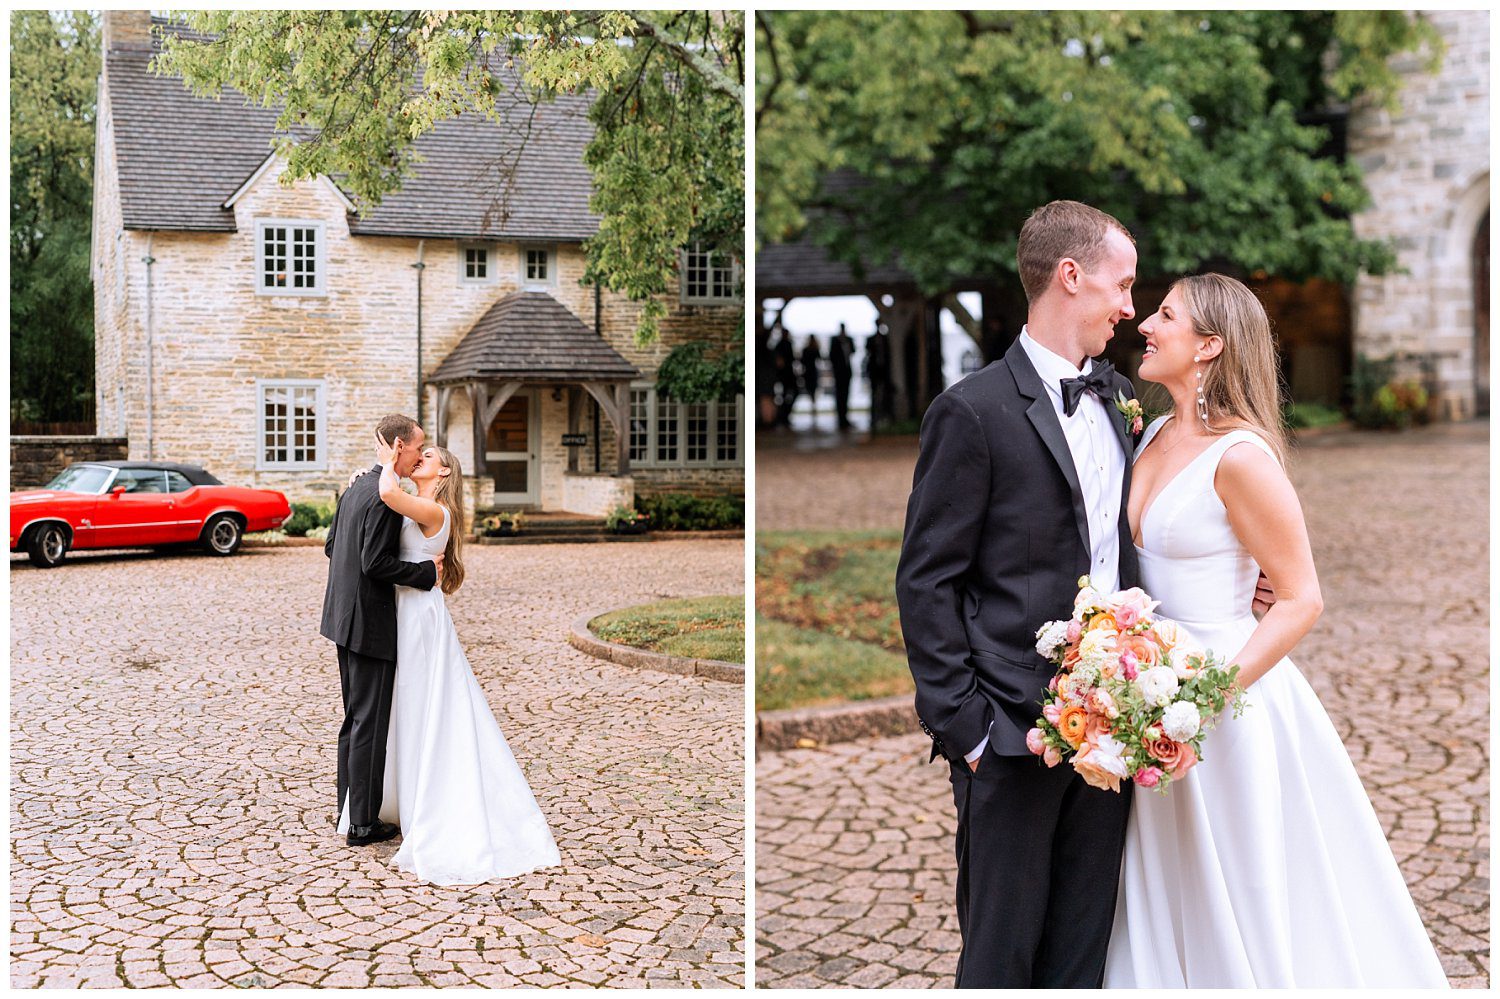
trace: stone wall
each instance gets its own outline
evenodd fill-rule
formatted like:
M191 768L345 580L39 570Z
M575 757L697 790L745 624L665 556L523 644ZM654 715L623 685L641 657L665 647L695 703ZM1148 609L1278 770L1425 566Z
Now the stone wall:
M86 436L11 436L10 441L11 476L9 485L12 491L40 488L69 465L78 462L121 460L127 459L128 445L126 438Z
M1432 11L1424 14L1440 31L1446 47L1438 73L1430 73L1419 55L1400 56L1393 64L1404 79L1394 112L1365 103L1355 108L1349 123L1349 154L1363 170L1373 205L1353 218L1360 237L1394 240L1403 273L1359 279L1354 292L1354 350L1372 357L1405 356L1414 370L1422 364L1431 365L1438 413L1453 419L1474 415L1476 407L1476 343L1489 329L1476 331L1472 245L1479 225L1489 209L1489 14L1479 11Z
M374 460L370 433L379 416L394 410L417 415L417 273L421 261L423 329L421 371L432 372L494 303L521 287L520 243L490 243L494 281L484 285L460 281L461 241L350 236L344 204L325 180L279 185L280 164L273 164L234 205L237 233L127 232L122 228L106 100L102 99L95 226L97 420L101 432L130 437L131 457L205 464L226 481L284 491L292 500L325 500L344 486L351 471ZM293 470L259 466L259 382L263 380L306 380L321 384L323 435L317 468ZM740 306L673 306L658 343L638 348L634 338L641 307L616 293L602 294L600 335L651 380L669 348L687 338L733 343L740 336ZM325 295L260 295L255 286L256 221L266 219L313 220L323 224ZM562 504L567 400L553 401L550 388L538 388L540 504L545 510ZM581 283L586 257L577 244L554 244L557 283L546 290L589 325L594 326L594 289ZM448 444L473 474L472 420L464 393L455 391L450 402ZM151 409L148 447L146 350L148 255L155 260L150 272ZM471 504L489 505L494 485L474 476L469 485ZM605 471L615 471L614 434L606 419L601 442ZM743 467L722 470L723 489L743 489ZM436 394L428 388L421 414L431 437Z
M634 503L634 490L632 476L573 473L566 473L562 476L563 497L559 508L565 511L599 517L606 516L613 508L621 506L631 507Z

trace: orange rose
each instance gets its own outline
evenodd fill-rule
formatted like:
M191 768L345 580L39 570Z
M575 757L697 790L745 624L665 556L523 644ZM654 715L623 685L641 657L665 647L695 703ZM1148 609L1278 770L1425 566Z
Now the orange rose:
M1066 708L1062 711L1057 724L1057 729L1064 739L1076 750L1084 740L1088 727L1088 715L1084 708L1074 705Z
M1143 744L1145 749L1174 780L1180 778L1198 762L1195 750L1190 744L1177 742L1165 737L1153 740L1144 740Z
M1134 654L1138 664L1138 668L1143 671L1159 664L1161 651L1157 644L1140 635L1127 635L1122 637L1117 641L1116 651L1120 656L1128 652Z
M1089 623L1087 630L1092 631L1101 630L1120 631L1118 624L1112 613L1106 611L1094 615Z

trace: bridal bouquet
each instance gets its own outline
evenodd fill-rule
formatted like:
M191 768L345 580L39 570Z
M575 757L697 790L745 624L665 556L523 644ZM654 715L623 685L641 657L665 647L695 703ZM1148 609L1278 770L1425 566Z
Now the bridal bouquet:
M1037 652L1060 667L1048 686L1042 715L1027 735L1028 748L1052 767L1067 759L1091 786L1119 792L1122 780L1163 792L1198 762L1205 731L1228 705L1237 716L1243 708L1243 695L1233 683L1239 668L1197 645L1174 621L1152 615L1159 603L1138 587L1106 595L1094 589L1083 576L1071 619L1045 623L1037 632Z

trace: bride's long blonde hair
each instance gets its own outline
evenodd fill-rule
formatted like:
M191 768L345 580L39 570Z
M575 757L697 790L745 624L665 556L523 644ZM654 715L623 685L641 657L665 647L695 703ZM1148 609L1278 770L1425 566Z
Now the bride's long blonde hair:
M1286 461L1287 437L1280 407L1280 379L1275 338L1263 304L1247 286L1235 279L1215 272L1181 278L1172 287L1180 292L1195 332L1200 336L1219 335L1224 349L1211 361L1205 363L1201 385L1208 416L1207 432L1217 437L1246 425L1262 434L1284 466ZM1189 417L1199 424L1203 422L1196 412Z
M444 554L444 561L440 588L444 594L452 594L463 584L465 572L461 559L463 543L464 522L464 484L462 468L456 456L444 447L433 445L441 465L449 471L449 475L439 477L432 498L447 509L449 516L449 535Z

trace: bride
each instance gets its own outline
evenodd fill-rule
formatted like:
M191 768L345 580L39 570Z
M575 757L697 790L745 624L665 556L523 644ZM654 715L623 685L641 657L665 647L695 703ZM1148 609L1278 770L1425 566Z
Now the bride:
M380 500L403 516L400 558L411 563L445 555L440 587L428 591L396 586L397 664L380 819L401 826L402 840L393 863L424 881L442 885L475 884L560 864L559 854L546 821L497 724L461 646L444 598L462 585L463 479L458 459L444 447L427 447L409 477L417 486L416 497L402 491L394 466L394 451L379 436ZM338 831L347 827L347 806Z
M1129 507L1144 589L1161 602L1159 613L1183 623L1200 643L1238 664L1248 704L1242 717L1222 719L1205 743L1203 761L1165 795L1137 793L1129 820L1117 904L1105 971L1105 987L1447 987L1447 982L1376 816L1336 730L1301 672L1285 657L1316 622L1323 606L1301 508L1282 465L1286 445L1280 428L1274 346L1263 306L1243 283L1208 273L1177 281L1157 312L1139 325L1147 345L1139 376L1169 389L1175 412L1151 423L1137 449ZM1276 592L1276 603L1259 622L1247 611L1262 569Z

